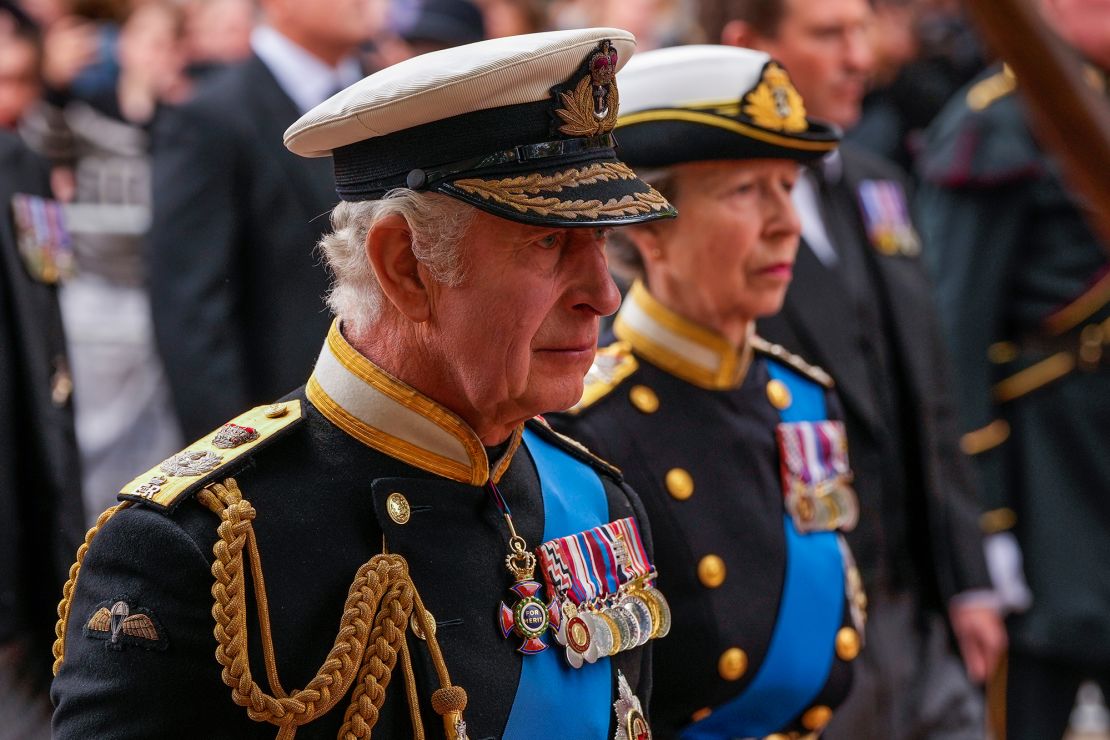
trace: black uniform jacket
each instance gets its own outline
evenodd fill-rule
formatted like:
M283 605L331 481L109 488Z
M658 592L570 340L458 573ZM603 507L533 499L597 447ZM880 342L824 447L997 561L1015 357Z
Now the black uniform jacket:
M841 253L853 250L858 275L850 276L846 259L837 270L826 267L803 240L796 260L792 282L781 313L758 322L759 334L822 366L834 378L844 408L856 488L860 496L861 523L848 537L869 589L910 589L919 594L923 604L946 614L948 601L961 592L990 588L978 522L979 510L969 465L959 446L958 422L951 391L947 354L933 302L932 288L915 250L874 244L864 221L861 189L867 181L898 189L904 206L903 174L889 163L847 143L840 148L842 176L828 183L823 202L824 220L830 239ZM858 280L874 292L874 312L857 312L848 298L850 279ZM885 376L875 375L881 353L886 355ZM889 392L885 409L880 385Z
M57 603L57 589L65 580L74 547L80 543L84 528L77 449L73 425L70 380L56 287L28 269L17 248L12 216L12 196L18 193L40 196L49 194L47 164L26 148L15 134L0 131L0 372L0 645L16 639L24 643L35 677L45 684L49 676L48 645L53 641L48 626Z
M196 500L196 488L232 476L257 513L253 523L263 566L280 681L288 692L309 682L333 645L350 585L358 568L385 547L405 558L422 600L436 621L436 633L452 683L467 690L469 700L464 715L470 739L501 737L515 699L523 661L515 634L505 639L496 625L500 601L512 602L505 562L509 537L505 522L483 485L491 475L510 504L515 528L533 549L544 531L544 504L534 463L517 432L491 462L473 432L459 418L357 355L334 328L309 384L283 400L278 410L261 407L236 419L263 434L240 454L199 442L189 448L225 455L222 466L196 479L162 475L167 482L143 487L159 470L140 476L124 490L123 499L142 502L113 515L93 539L70 602L63 663L53 686L56 738L273 738L276 727L250 720L245 709L234 704L215 657L211 566L218 518ZM600 475L611 519L634 516L648 535L639 503L614 470L537 422L528 422L528 429ZM443 737L443 722L430 708L429 696L439 686L427 645L408 633L425 729L430 737ZM612 720L618 670L645 705L651 677L647 647L621 653L610 660L612 694L601 697ZM388 688L375 738L413 737L399 660ZM103 618L98 627L93 617L123 600L131 614L148 614L157 632L146 639L125 636L113 646ZM349 693L328 714L298 730L297 737L334 739L349 702ZM250 666L254 679L268 692L254 600L249 603ZM543 736L545 717L529 718L533 737ZM548 650L563 650L547 634Z
M188 103L160 114L153 132L153 218L147 245L156 336L186 438L196 438L247 407L270 401L301 383L311 370L320 338L330 321L323 300L328 284L327 272L314 253L314 245L330 224L326 215L336 202L330 159L302 159L282 146L283 131L301 114L262 61L256 56L219 74Z
M941 313L953 353L966 447L973 453L982 479L987 526L993 531L1013 528L1024 554L1024 570L1033 595L1032 608L1010 621L1011 642L1018 650L1102 667L1110 663L1110 548L1110 448L1106 447L1110 428L1110 269L1105 250L1087 224L1084 211L1091 207L1067 191L1056 161L1040 149L1030 130L1015 78L998 68L984 75L951 101L932 126L921 162L923 182L916 205L936 279Z
M740 354L722 337L679 316L654 299L640 282L628 294L613 326L618 340L600 351L581 403L567 414L548 417L553 425L619 465L643 500L652 522L661 587L674 609L672 634L655 644L651 724L657 738L678 737L681 730L744 692L759 673L781 614L787 554L783 525L784 499L776 434L783 398L774 395L769 362L781 362L825 395L830 419L841 414L826 374L752 335ZM860 642L850 607L839 601L832 619L841 619L831 668L826 679L782 726L768 729L766 733L798 731L803 734L822 729L847 693ZM843 566L858 586L859 577L849 559ZM719 730L690 737L726 737Z

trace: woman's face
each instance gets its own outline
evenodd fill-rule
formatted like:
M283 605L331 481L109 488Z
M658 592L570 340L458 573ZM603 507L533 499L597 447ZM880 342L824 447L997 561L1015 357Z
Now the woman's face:
M655 265L649 271L649 280L666 280L671 291L682 290L684 310L692 318L709 324L721 319L751 320L776 314L781 308L791 277L800 237L800 223L791 200L791 191L799 175L799 166L794 161L777 159L692 162L674 167L676 195L673 200L680 218L656 225L656 249L647 251L644 260Z

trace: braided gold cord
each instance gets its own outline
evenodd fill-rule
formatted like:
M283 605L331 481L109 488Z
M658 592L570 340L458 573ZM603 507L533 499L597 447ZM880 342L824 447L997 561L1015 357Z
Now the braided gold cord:
M64 584L62 598L57 608L58 618L55 629L56 639L53 645L53 672L56 676L64 661L65 635L67 630L71 607L71 600L81 566L93 539L100 529L111 517L119 511L131 505L127 502L123 502L108 509L101 514L94 525L87 531L84 541L77 551L75 561L71 566L67 582Z
M339 738L369 738L378 717L397 658L401 654L415 737L423 738L415 684L405 633L414 604L418 604L427 628L431 629L404 559L400 555L379 554L359 568L349 591L336 640L324 663L306 687L286 695L278 683L262 572L252 525L256 510L243 498L233 478L209 486L198 495L198 501L220 516L212 564L216 657L223 667L222 679L231 689L234 703L246 707L250 719L279 726L278 740L294 738L297 728L329 712L358 678ZM271 687L278 696L265 693L252 678L247 649L247 610L243 563L245 547L249 551L262 639ZM465 691L452 685L433 635L428 643L441 685L462 696L459 711L465 706Z
M400 651L403 656L403 667L408 677L412 675L411 662L408 658L404 630L413 605L411 580L391 580L381 608L375 619L370 646L358 676L358 681L338 735L345 740L370 737L385 698L385 692ZM418 709L413 712L414 738L423 736ZM380 557L400 560L399 556L375 556ZM408 701L412 709L412 694Z

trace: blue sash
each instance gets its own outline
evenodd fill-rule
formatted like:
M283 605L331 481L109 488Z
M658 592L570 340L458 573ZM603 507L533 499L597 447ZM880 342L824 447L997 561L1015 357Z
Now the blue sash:
M539 737L587 738L608 738L612 708L612 683L610 658L603 658L574 670L567 664L563 649L549 633L546 640L550 646L540 654L522 657L522 667L513 704L503 736L506 740L532 740ZM524 431L523 441L535 464L543 493L545 523L542 542L577 533L608 523L608 503L601 480L590 467L545 441L529 430Z
M752 681L740 696L713 709L709 717L686 728L680 734L681 740L712 740L766 736L781 730L810 705L826 683L834 658L835 635L842 623L845 594L843 564L836 532L798 534L790 515L784 515L786 563L782 596L776 622L766 655ZM821 386L768 358L767 365L771 377L784 383L792 396L792 405L780 412L782 422L827 420L824 391Z

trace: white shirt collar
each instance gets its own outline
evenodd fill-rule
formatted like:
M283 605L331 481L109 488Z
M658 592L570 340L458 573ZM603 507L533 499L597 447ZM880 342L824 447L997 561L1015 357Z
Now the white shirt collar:
M251 47L275 77L280 87L293 101L301 113L305 113L338 91L358 81L362 76L361 68L355 56L345 57L336 67L332 67L286 37L270 26L262 25L253 29L251 37Z
M798 179L792 192L792 199L801 223L802 237L804 241L802 248L808 247L827 268L835 268L838 262L838 256L826 229L822 216L819 201L820 195L810 172L805 171Z

